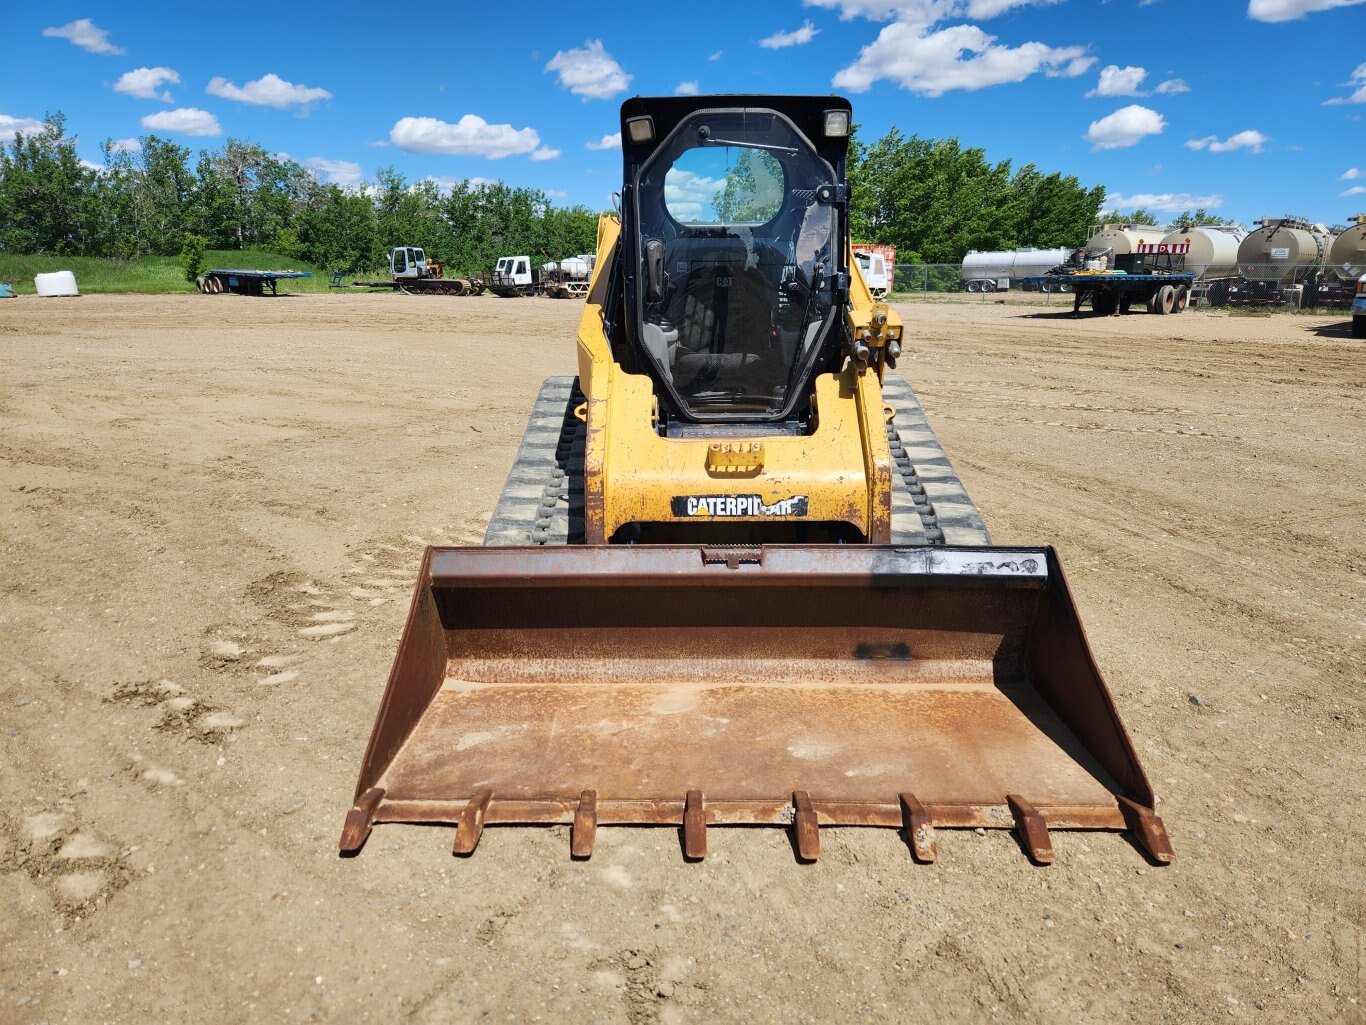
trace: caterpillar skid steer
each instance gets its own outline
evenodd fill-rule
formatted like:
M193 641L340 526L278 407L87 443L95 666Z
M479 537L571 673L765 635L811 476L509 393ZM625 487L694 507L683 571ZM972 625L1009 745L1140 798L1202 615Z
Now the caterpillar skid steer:
M936 828L1011 828L1035 862L1053 860L1050 829L1127 830L1155 863L1173 857L1149 784L1093 660L1055 553L1048 546L996 547L896 366L904 340L898 315L872 298L850 254L846 162L851 106L839 97L714 96L629 99L621 109L624 162L621 215L600 220L597 260L577 335L578 377L546 380L481 548L429 548L339 845L355 854L378 822L454 824L454 852L472 853L486 824L569 824L573 856L590 856L600 824L677 827L685 858L703 858L713 825L781 826L790 830L799 859L817 858L822 828L849 825L903 828L912 857L934 860Z

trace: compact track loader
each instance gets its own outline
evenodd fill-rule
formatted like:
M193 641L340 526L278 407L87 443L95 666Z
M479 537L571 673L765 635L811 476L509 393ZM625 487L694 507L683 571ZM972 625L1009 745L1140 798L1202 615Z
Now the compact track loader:
M850 254L845 166L851 109L840 97L717 96L627 100L621 111L624 164L621 216L600 221L597 260L577 337L579 376L545 381L482 548L429 548L339 846L354 854L377 822L454 823L456 853L472 853L486 824L570 824L572 855L590 856L599 824L679 827L684 856L704 857L709 826L740 824L790 827L799 859L817 858L823 826L901 827L916 860L935 859L935 828L1013 828L1034 861L1053 860L1049 829L1126 830L1156 863L1173 857L1151 790L1091 655L1055 553L1047 546L996 548L896 365L904 338L897 314L872 298Z

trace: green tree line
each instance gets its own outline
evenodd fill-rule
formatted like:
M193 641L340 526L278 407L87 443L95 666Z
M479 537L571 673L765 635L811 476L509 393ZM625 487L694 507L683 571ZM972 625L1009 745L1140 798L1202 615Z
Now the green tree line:
M1048 248L1082 244L1096 221L1106 194L1103 186L1085 187L1074 175L1045 174L1031 163L1013 170L1010 160L991 164L980 148L963 147L959 140L906 137L894 128L871 144L852 139L848 172L852 195L851 225L855 240L895 244L898 262L957 264L970 250L993 251L1029 246Z
M17 135L9 147L0 147L0 248L8 252L129 258L181 253L187 234L201 236L210 249L265 249L325 267L364 272L384 267L392 245L418 245L459 273L487 270L499 256L521 253L548 260L589 251L595 242L597 213L582 206L556 207L543 191L506 185L460 183L445 191L428 179L411 182L393 168L381 168L364 189L322 184L301 164L246 141L229 138L218 150L195 152L153 134L143 138L138 153L121 152L106 143L104 165L97 168L80 161L61 114L48 116L41 131ZM900 262L956 264L970 251L1078 245L1101 218L1142 222L1153 217L1147 210L1101 212L1105 188L1083 185L1077 177L988 161L982 149L963 146L958 139L907 138L894 128L870 144L852 139L849 166L853 238L896 245ZM1180 215L1198 221L1217 220L1202 210Z
M582 206L556 207L541 190L491 183L460 183L447 192L428 179L412 182L390 167L378 170L373 185L352 189L321 183L301 164L243 140L228 139L221 148L197 153L153 134L142 138L140 152L128 153L104 144L104 165L96 168L80 160L60 114L48 116L41 131L17 135L9 147L0 147L0 250L18 254L51 254L122 259L182 253L188 235L200 237L211 249L263 249L325 267L361 271L387 267L387 252L395 245L418 245L457 272L487 271L502 255L525 254L548 261L591 251L596 241L597 213Z

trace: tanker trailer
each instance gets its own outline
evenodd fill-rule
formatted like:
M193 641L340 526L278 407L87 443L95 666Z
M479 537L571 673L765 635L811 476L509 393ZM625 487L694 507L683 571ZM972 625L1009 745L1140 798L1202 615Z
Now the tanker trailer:
M1104 265L1093 269L1112 269L1115 264L1115 257L1133 254L1139 245L1159 242L1164 234L1163 229L1154 225L1124 224L1105 224L1093 227L1091 235L1084 246L1088 259L1105 261Z
M1336 236L1330 248L1323 275L1309 304L1322 307L1345 308L1351 307L1357 293L1358 279L1366 273L1366 214L1359 214L1348 219L1348 224L1332 226L1328 229Z
M587 294L592 272L596 259L595 253L566 258L556 263L548 263L541 266L546 295L556 298L584 298Z
M1191 297L1192 304L1202 301L1210 305L1221 306L1226 305L1230 283L1235 282L1238 274L1238 247L1248 233L1242 225L1180 224L1161 239L1162 244L1187 243L1189 247L1183 268L1194 275L1195 281Z
M1228 298L1232 304L1267 304L1300 307L1313 304L1325 272L1325 266L1334 236L1325 226L1293 216L1269 218L1257 222L1262 226L1242 239L1238 251L1238 269L1240 278L1229 285Z
M1024 279L1047 274L1049 270L1066 262L1073 250L1067 247L1049 249L1023 247L1010 251L983 252L973 250L963 260L962 275L965 289L970 292L990 292L1007 289ZM1033 290L1033 286L1027 282L1020 286L1026 290Z
M1361 275L1366 274L1366 214L1359 214L1350 219L1350 224L1337 237L1330 250L1329 265L1337 279L1354 287Z

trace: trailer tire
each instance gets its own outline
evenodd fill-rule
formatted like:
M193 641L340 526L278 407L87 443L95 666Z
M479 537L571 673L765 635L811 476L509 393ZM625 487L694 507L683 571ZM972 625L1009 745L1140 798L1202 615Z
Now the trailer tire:
M1184 311L1189 304L1190 292L1189 287L1185 285L1177 286L1173 312L1179 313Z
M982 291L985 293L993 293L996 289L996 284L994 280L987 280L982 283Z
M980 283L975 280L969 280L966 284L966 290L970 293L978 293L980 290Z
M1072 293L1072 284L1064 282L1057 286L1057 290L1062 293Z
M1115 295L1105 290L1098 290L1092 293L1092 306L1094 314L1100 316L1110 316L1116 313L1118 306Z
M1163 285L1156 294L1155 300L1156 312L1165 315L1172 313L1175 302L1175 289L1170 285Z
M221 277L215 275L207 278L206 283L213 294L221 294L224 290L224 283Z
M205 278L202 274L195 278L194 284L198 292L202 294L205 292Z

